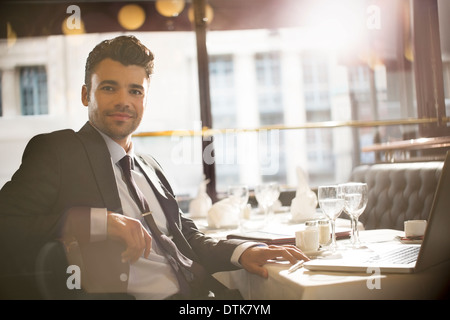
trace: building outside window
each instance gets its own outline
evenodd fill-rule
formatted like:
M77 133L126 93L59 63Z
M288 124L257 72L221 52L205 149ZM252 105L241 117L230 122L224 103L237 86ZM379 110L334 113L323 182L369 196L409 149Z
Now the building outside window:
M330 97L330 90L328 68L328 56L319 52L306 52L301 55L301 61L303 73L303 86L306 115L306 120L311 123L316 122L332 121ZM334 179L334 169L332 130L311 129L306 132L307 153L309 173L314 181L324 181Z
M48 114L47 84L47 74L44 66L34 66L32 67L24 67L20 68L20 87L21 105L22 115L39 115Z
M221 55L219 56L211 56L209 62L211 94L211 100L212 112L214 119L214 128L231 128L235 126L236 120L236 110L234 88L234 67L232 55Z
M220 129L235 128L237 115L234 75L235 76L233 56L229 54L225 55L211 55L209 61L210 84L211 90L211 110L213 118L213 128ZM239 167L237 163L237 148L235 148L236 138L234 134L220 135L215 137L215 151L217 172L216 174L219 188L223 189L239 180Z
M257 53L255 56L256 82L257 86L256 90L257 96L257 102L259 114L259 122L260 126L280 125L284 123L284 113L282 91L281 57L279 52L267 52L265 53ZM279 134L277 141L272 141L269 134L265 142L260 144L262 158L274 160L278 163L278 169L270 174L261 174L261 181L277 181L282 184L286 183L284 136ZM274 150L279 151L275 154L271 154ZM276 157L279 159L272 159Z
M284 122L283 110L282 108L281 79L280 56L278 53L273 52L269 53L257 53L255 56L255 63L257 83L257 97L259 113L259 121L261 126L279 124Z

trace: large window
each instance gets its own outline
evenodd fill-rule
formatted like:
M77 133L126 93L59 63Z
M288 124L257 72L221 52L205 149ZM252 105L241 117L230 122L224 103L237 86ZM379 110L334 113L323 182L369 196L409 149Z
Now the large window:
M415 1L411 0L380 1L340 0L305 1L287 0L279 7L269 0L261 0L260 6L249 9L248 5L237 8L241 1L210 0L214 14L202 40L199 29L188 19L189 1L178 17L164 17L156 12L152 1L140 2L147 18L138 32L118 28L115 13L122 5L103 2L96 7L87 2L80 3L80 16L84 20L86 34L65 36L44 27L38 36L35 27L26 29L22 19L10 19L8 27L10 37L0 44L0 70L3 74L0 136L27 135L48 131L48 123L39 128L33 121L52 121L49 117L15 117L20 114L27 115L51 114L56 120L52 130L70 126L76 130L86 121L85 108L80 105L79 95L87 53L100 41L122 34L135 34L155 53L155 72L152 76L146 115L135 137L137 151L151 153L162 164L178 195L195 196L202 179L210 179L220 194L231 184L244 183L252 187L263 181L277 181L286 188L296 189L298 167L306 171L311 186L346 181L355 165L387 160L372 152L363 151L373 144L427 136L447 135L441 129L448 126L450 107L450 46L446 32L450 25L450 6L446 0ZM10 14L21 17L21 11L10 4ZM67 16L67 6L61 5L62 19ZM214 166L214 170L205 170L205 160ZM93 15L102 23L92 24ZM433 17L436 3L439 17ZM41 6L52 6L43 0ZM106 7L111 13L105 18ZM433 37L438 31L441 38ZM204 143L212 138L213 144Z
M276 138L276 148L268 143L263 145L267 150L276 151L277 169L264 176L258 166L246 168L255 174L234 175L235 182L253 184L266 180L274 180L292 187L296 184L296 168L300 167L308 173L310 185L315 186L322 183L335 183L347 180L353 167L361 163L370 163L381 159L372 152L363 152L364 147L379 143L421 137L419 125L388 124L397 120L414 119L418 117L414 68L412 31L414 27L411 12L413 3L408 1L394 1L377 4L358 1L346 1L344 5L324 1L303 6L309 10L309 17L302 26L241 31L211 31L208 35L209 51L224 53L240 66L234 68L235 78L246 79L245 89L230 91L235 101L246 101L245 105L229 108L236 111L236 118L246 110L247 123L246 128L268 128ZM226 190L225 185L230 182L230 176L226 173L230 166L217 166L217 183L221 191ZM334 123L359 123L363 125L337 127L333 128ZM213 96L218 88L212 85L211 89ZM369 127L364 122L380 123ZM444 63L443 71L445 76L447 68ZM235 163L232 171L237 172ZM421 50L417 43L416 51ZM259 176L258 180L249 178ZM221 97L226 101L231 98Z

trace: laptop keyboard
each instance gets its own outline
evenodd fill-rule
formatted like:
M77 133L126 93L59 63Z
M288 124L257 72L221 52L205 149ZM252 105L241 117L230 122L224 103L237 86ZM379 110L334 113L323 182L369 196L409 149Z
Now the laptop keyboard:
M381 255L370 258L367 262L374 263L384 263L403 264L407 264L416 261L417 259L420 248L420 246L410 246L406 247L400 247L386 252Z

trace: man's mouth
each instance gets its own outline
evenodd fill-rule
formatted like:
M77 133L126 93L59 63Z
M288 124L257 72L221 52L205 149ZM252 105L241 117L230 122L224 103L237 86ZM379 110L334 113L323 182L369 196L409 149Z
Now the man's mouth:
M127 113L119 112L115 112L108 115L115 120L120 121L125 121L130 119L133 118L133 115Z

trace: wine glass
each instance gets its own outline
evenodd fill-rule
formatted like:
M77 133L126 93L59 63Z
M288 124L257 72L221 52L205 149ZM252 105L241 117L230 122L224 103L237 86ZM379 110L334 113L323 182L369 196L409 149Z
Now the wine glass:
M255 196L259 204L262 208L264 213L264 219L266 222L270 219L271 207L280 196L280 191L278 183L274 182L268 182L270 183L265 183L255 186Z
M248 186L244 185L234 185L228 187L228 196L230 200L231 204L237 207L239 212L239 220L242 224L242 220L246 217L243 216L244 210L249 198L249 191Z
M344 206L344 200L342 197L339 186L335 185L329 186L319 186L318 191L318 199L320 207L325 215L327 216L330 221L332 229L332 242L330 246L332 251L336 251L337 247L336 241L335 222L336 218L340 215L343 210Z
M359 217L365 209L368 201L368 188L366 183L352 182L340 185L343 199L344 198L345 202L344 206L346 213L350 216L352 229L352 242L354 248L359 248L361 244L359 236L358 223Z

